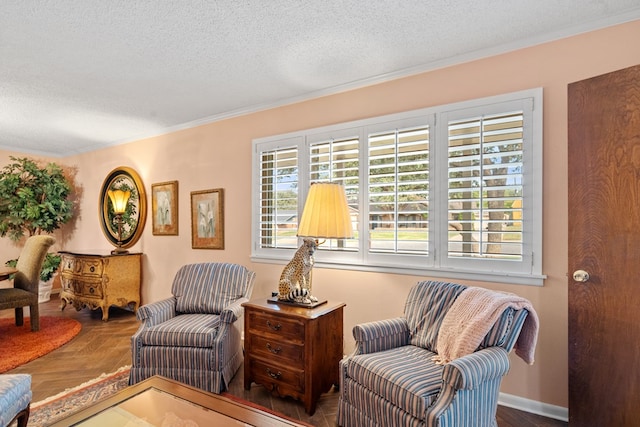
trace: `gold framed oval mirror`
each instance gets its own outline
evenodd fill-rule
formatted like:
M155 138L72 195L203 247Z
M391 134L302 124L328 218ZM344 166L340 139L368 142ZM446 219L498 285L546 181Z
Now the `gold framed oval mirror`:
M99 205L99 214L102 231L109 242L117 248L113 253L125 253L124 249L133 246L141 236L146 220L146 196L143 183L136 171L128 167L118 167L111 171L104 180L100 194ZM127 194L128 198L125 202L122 213L116 213L112 198L117 189Z

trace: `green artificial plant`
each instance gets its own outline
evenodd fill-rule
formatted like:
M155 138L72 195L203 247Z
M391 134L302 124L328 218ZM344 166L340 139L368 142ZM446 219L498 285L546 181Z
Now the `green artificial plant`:
M31 236L41 234L49 234L69 221L73 215L73 203L67 199L71 191L71 184L65 176L61 167L54 163L41 164L29 158L18 158L10 156L11 162L0 170L0 237L6 236L15 241L19 240L24 236ZM41 275L43 281L49 280L60 264L60 256L50 253L46 257ZM16 260L10 260L7 265L15 264Z

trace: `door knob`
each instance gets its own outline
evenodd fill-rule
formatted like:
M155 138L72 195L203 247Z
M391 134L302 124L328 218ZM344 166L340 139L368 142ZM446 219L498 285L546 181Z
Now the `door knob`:
M588 281L590 277L588 272L587 272L583 270L577 270L573 273L573 277L574 281L583 283Z

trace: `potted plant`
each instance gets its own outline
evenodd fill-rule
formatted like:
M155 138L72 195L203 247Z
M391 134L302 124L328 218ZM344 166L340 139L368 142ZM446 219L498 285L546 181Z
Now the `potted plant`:
M71 185L60 166L54 163L42 164L28 158L18 158L10 156L11 162L0 170L0 237L8 236L11 240L18 241L24 236L31 236L39 234L50 234L71 219L73 215L73 204L68 198L71 191ZM46 282L52 278L60 263L60 256L49 252L46 257L41 274L41 281ZM15 264L16 260L10 260L7 265Z

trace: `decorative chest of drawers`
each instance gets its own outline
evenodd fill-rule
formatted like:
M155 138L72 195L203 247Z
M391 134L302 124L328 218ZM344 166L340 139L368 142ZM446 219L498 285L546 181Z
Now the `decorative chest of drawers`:
M62 258L61 267L61 281L62 287L60 295L62 311L69 303L79 310L86 307L93 309L102 308L102 320L107 321L109 314L109 307L113 305L131 309L136 312L140 302L141 264L141 254L137 253L114 255L103 255L60 252Z
M288 396L302 401L306 411L310 416L315 412L317 401L321 394L330 390L332 385L339 385L339 362L343 356L343 311L344 303L328 302L312 309L273 303L266 301L249 301L243 305L245 309L245 335L244 388L249 390L253 381L262 385L274 394L281 397Z

